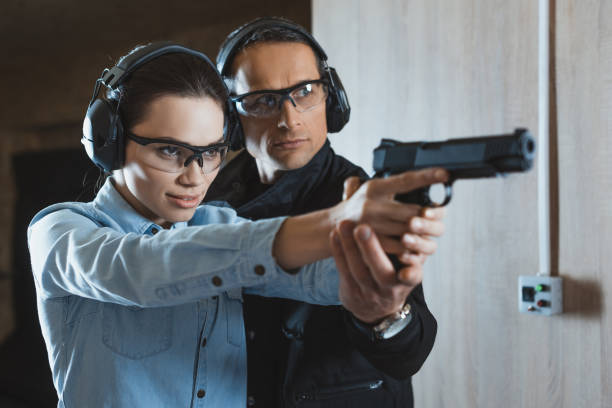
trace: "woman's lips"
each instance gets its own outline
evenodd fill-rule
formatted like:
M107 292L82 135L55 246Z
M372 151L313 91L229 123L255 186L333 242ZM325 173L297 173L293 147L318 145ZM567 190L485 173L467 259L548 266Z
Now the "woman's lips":
M172 202L177 206L181 208L191 208L195 207L199 205L201 201L201 197L198 195L195 196L191 195L177 195L167 194L168 198Z

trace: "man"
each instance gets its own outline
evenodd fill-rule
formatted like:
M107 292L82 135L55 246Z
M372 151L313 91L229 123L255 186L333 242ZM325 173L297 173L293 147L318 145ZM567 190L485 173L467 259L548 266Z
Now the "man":
M340 295L344 307L320 307L294 301L244 296L245 325L247 336L248 406L369 407L412 406L413 398L410 377L419 370L433 346L437 325L425 303L421 285L423 260L435 251L436 243L429 237L442 234L442 211L430 209L410 220L413 234L404 235L404 243L412 250L399 256L406 266L398 276L379 244L391 238L373 235L367 226L343 223L333 235L332 244L340 275ZM217 61L219 69L228 82L241 121L242 142L246 148L221 171L207 194L207 199L228 201L243 217L255 219L298 214L332 206L342 199L344 181L351 176L366 178L364 171L333 152L327 139L327 132L339 131L348 120L350 108L338 76L327 64L325 52L304 29L284 19L258 19L232 32L221 47ZM359 184L357 177L346 182L346 195L354 194Z

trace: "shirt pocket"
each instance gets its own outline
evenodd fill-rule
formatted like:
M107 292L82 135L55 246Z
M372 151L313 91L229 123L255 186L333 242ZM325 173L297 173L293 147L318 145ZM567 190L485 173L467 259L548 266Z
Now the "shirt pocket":
M127 358L136 360L155 355L169 349L172 343L172 307L158 308L149 308L129 307L105 302L103 309L102 327L103 331L103 344L114 352Z
M242 290L239 288L226 292L227 298L226 314L228 337L228 342L234 346L239 347L242 345L244 336L244 329L242 305Z

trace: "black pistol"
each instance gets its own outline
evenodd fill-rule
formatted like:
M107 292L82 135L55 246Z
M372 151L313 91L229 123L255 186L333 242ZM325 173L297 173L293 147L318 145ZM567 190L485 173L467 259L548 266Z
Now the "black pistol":
M444 206L450 202L452 195L452 185L455 180L462 179L493 177L507 173L528 171L532 166L535 153L535 141L527 129L518 128L512 133L508 134L451 139L438 142L420 142L404 143L389 139L382 139L381 143L374 151L373 167L375 171L375 177L386 177L390 175L407 171L435 167L445 168L450 174L449 180L445 185L445 199L441 202L435 202L430 199L429 186L409 193L396 195L396 200L408 203L414 203L423 206Z

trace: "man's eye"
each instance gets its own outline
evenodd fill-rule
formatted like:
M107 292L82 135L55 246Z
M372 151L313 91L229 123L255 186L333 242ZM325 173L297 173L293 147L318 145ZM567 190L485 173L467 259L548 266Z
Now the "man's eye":
M275 95L269 94L265 94L260 96L254 101L253 105L259 107L275 107L277 103L277 99Z
M297 89L295 92L296 97L305 97L310 95L313 91L313 89L312 84L307 84L302 87Z

